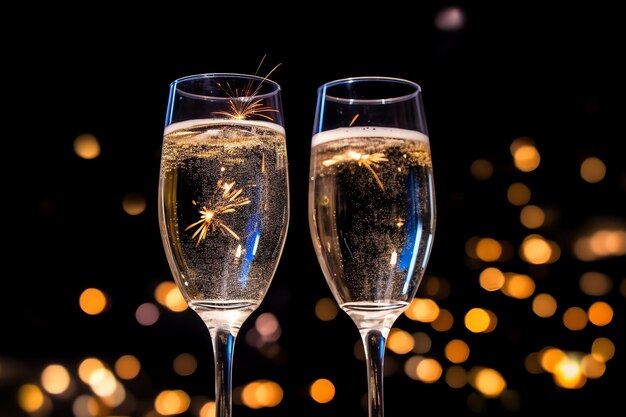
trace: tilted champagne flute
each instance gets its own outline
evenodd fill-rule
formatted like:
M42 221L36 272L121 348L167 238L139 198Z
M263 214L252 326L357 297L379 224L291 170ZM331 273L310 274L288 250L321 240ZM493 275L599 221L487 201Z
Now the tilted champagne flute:
M171 83L162 150L159 187L159 219L162 239L169 264L177 285L190 306L206 324L212 339L215 364L216 416L228 417L232 416L231 379L234 343L240 327L262 301L274 276L285 241L289 217L289 194L286 146L281 107L280 86L267 78L238 74L201 74L178 79Z
M393 324L409 305L413 298L426 268L434 237L436 211L431 154L419 86L411 81L382 77L357 77L329 82L318 89L317 103L311 150L309 194L309 225L316 254L327 282L338 304L351 318L360 332L366 352L370 417L383 417L383 363L386 339Z

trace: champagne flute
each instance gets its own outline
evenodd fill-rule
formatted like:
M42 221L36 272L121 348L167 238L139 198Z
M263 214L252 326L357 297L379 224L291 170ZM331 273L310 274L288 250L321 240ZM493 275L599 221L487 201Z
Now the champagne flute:
M164 133L159 182L159 218L161 234L168 261L176 283L189 305L207 325L212 340L215 365L216 416L230 417L232 413L232 362L235 339L243 323L262 301L274 276L285 241L289 217L289 196L286 145L281 108L280 85L266 78L242 74L201 74L178 79L171 83Z
M367 365L369 417L383 417L383 363L386 339L394 322L407 308L414 297L426 267L434 237L436 213L432 165L420 87L411 81L382 77L356 77L329 82L319 87L311 150L309 194L309 225L316 254L327 283L337 302L358 327L365 348Z

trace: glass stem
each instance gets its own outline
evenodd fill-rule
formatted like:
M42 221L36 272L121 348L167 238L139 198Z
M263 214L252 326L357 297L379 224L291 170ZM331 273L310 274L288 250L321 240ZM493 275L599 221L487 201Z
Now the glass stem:
M209 328L213 346L215 365L215 391L216 417L232 417L232 367L234 348L236 333L231 329L215 328Z
M366 357L367 366L369 417L384 417L383 372L383 367L386 339L389 332L388 328L383 327L381 328L375 328L363 329L360 331L364 346Z

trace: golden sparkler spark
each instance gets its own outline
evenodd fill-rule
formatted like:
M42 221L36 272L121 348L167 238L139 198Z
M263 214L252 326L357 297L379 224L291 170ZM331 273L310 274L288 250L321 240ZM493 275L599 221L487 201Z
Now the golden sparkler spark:
M198 247L201 241L205 239L209 231L214 233L219 230L224 235L229 234L236 239L240 241L240 237L219 217L224 214L235 212L237 207L248 205L251 201L243 195L243 189L233 189L235 182L224 182L220 180L217 182L216 197L212 199L199 210L200 220L188 226L185 230L186 231L198 226L191 238L197 238L196 247ZM193 205L197 205L196 201L192 201ZM220 196L220 190L222 191Z
M256 98L263 84L268 78L281 64L279 63L260 81L254 90L252 90L253 81L251 79L243 89L232 89L228 83L226 88L222 87L231 98L229 101L229 110L213 112L213 114L222 115L234 120L244 120L254 115L262 117L273 122L273 118L265 113L278 112L275 108L263 104L261 99ZM265 55L258 66L257 73L265 58L265 57Z
M388 160L384 153L364 154L351 150L339 155L334 155L331 159L325 160L321 163L326 167L345 162L356 162L360 166L365 167L373 176L380 188L384 192L384 187L380 179L374 169L379 167L381 162L387 162Z

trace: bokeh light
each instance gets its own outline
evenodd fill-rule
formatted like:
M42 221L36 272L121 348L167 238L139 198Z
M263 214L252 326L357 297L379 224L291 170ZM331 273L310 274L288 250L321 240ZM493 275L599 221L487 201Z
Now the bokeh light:
M486 262L491 262L495 261L499 259L502 253L502 245L496 240L492 238L481 238L476 245L476 254L478 258Z
M511 154L513 157L515 167L524 172L530 172L536 169L539 165L541 159L539 153L534 144L534 142L531 138L521 137L513 141L510 148Z
M85 358L80 364L78 370L79 377L84 383L88 383L91 379L92 374L97 370L105 367L103 362L96 358Z
M471 308L466 314L464 318L464 322L467 329L474 333L480 333L492 331L494 327L493 319L494 315L486 309L478 308Z
M322 321L330 321L336 318L339 310L337 304L333 299L326 297L319 299L315 306L315 314L318 319Z
M99 156L101 151L100 145L97 139L94 135L90 134L81 134L74 140L73 145L74 152L82 159L93 159Z
M117 375L121 378L126 380L130 380L135 378L139 373L141 369L141 365L139 361L136 356L130 355L122 355L115 363L114 368Z
M557 307L557 302L555 298L549 294L545 293L541 293L536 295L533 300L532 305L532 309L535 314L540 317L545 318L553 316L555 314Z
M62 394L68 389L71 381L70 376L66 368L59 364L51 364L44 369L41 375L41 383L43 388L50 394Z
M194 373L197 367L197 361L195 357L191 354L187 353L180 353L174 360L173 364L173 368L176 373L181 376L188 376Z
M520 213L520 222L526 227L530 229L535 229L540 227L544 224L546 217L544 210L539 207L535 205L528 205L523 207Z
M405 314L409 319L422 322L428 323L432 322L437 319L440 311L439 307L435 301L431 299L421 298L415 297L405 312Z
M540 354L537 352L530 352L526 357L524 361L524 365L527 371L532 374L541 374L544 370L540 362Z
M593 303L588 310L588 318L591 323L597 326L606 326L612 321L614 312L612 307L607 303L602 301L598 301Z
M431 349L432 341L430 337L427 333L421 332L417 332L413 334L414 346L412 350L415 353L422 354L427 352Z
M414 347L414 340L413 336L409 333L403 330L396 328L392 328L388 336L387 341L387 348L393 352L397 354L405 354L410 352Z
M497 370L490 368L481 368L476 373L474 379L474 387L486 397L491 398L497 397L506 389L507 385L505 380L501 374Z
M459 339L454 339L449 342L445 345L444 351L446 358L451 362L455 364L459 364L464 362L468 359L470 352L469 346L463 341Z
M525 184L521 183L514 183L509 186L507 193L507 198L510 203L516 206L522 206L527 204L530 200L531 196L531 192L529 188Z
M488 291L494 291L498 290L502 288L505 282L505 276L503 272L498 269L493 267L489 267L484 270L480 273L479 280L480 286L484 289Z
M609 339L604 337L599 337L593 341L591 349L591 353L595 359L600 360L598 361L606 362L613 358L615 351L615 346L613 342Z
M216 417L216 406L214 401L207 401L201 408L199 413L199 417Z
M425 358L418 362L416 369L416 373L419 380L425 383L433 383L439 380L443 372L443 369L440 363L436 360L432 358Z
M603 180L606 174L606 167L603 161L598 158L594 157L587 157L582 163L580 169L580 174L583 180L589 183L597 183Z
M451 6L443 9L438 12L435 17L435 26L439 29L443 31L457 31L463 28L465 24L465 14L462 9L456 6Z
M566 357L566 354L560 349L553 347L547 347L538 352L538 359L541 366L546 372L553 373L557 364Z
M445 380L448 385L452 388L459 389L465 386L468 382L468 378L467 373L463 367L456 365L454 365L449 367L446 371L445 376Z
M490 178L493 174L494 169L493 164L489 161L485 159L479 159L472 162L470 166L470 172L473 177L478 180L486 180Z
M152 303L142 303L137 309L135 313L135 317L138 323L144 326L150 326L154 324L158 321L160 314L157 306Z
M182 294L175 283L171 281L162 281L156 288L154 293L155 299L159 304L175 312L185 311L188 307L188 305Z
M449 310L445 309L440 309L439 313L436 319L430 323L432 328L437 331L442 332L450 330L454 322L454 318L452 314Z
M596 379L601 377L605 373L606 369L605 362L596 359L592 354L584 355L580 362L581 370L586 377L590 379Z
M241 399L243 404L252 409L258 409L266 407L275 407L282 401L283 395L283 390L278 384L272 381L264 380L259 380L246 384L241 393Z
M579 307L570 307L564 312L563 317L563 324L570 330L574 331L578 331L584 329L588 321L588 317L586 311Z
M96 315L100 314L106 310L107 306L107 297L104 292L96 288L86 288L81 294L79 298L79 305L82 311L90 315Z
M154 402L154 407L157 412L162 415L171 415L180 414L186 411L189 407L191 400L187 393L181 390L165 390L158 394Z
M122 206L124 211L128 214L134 216L138 215L144 212L146 208L146 201L144 196L138 193L131 192L125 195L122 202Z
M562 388L571 389L580 389L586 382L586 378L581 369L580 360L572 355L566 355L554 366L553 378L556 384Z
M534 293L536 285L531 277L525 274L507 273L505 276L505 282L501 290L506 295L513 298L522 299L528 298Z
M327 379L322 378L318 379L311 384L309 392L313 400L317 402L322 404L330 402L334 398L335 394L335 386L331 381Z
M44 404L45 398L43 393L39 387L33 384L25 384L20 387L17 392L17 396L18 404L23 411L30 413L34 413L38 411L42 408Z
M612 288L612 281L609 276L603 273L592 271L586 272L581 275L579 282L580 289L586 294L592 296L600 296L608 294Z

